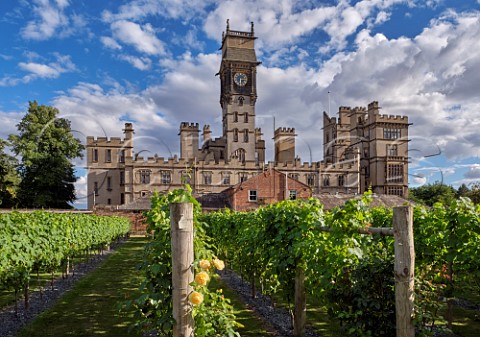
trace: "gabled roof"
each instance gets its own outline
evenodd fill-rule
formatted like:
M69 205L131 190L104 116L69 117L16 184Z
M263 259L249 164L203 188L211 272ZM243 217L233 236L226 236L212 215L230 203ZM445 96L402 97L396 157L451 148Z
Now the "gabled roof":
M232 208L228 198L226 194L225 194L221 192L219 193L210 193L199 196L195 196L196 200L201 204L202 208L203 211L224 209L227 208Z

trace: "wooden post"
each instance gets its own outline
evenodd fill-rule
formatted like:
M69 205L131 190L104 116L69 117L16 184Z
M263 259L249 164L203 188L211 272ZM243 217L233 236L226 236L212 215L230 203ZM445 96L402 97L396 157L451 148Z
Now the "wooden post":
M415 258L413 234L413 210L410 205L405 207L395 207L393 210L393 223L395 244L395 260L394 264L395 286L396 327L396 337L415 337L415 330L413 325L414 303L414 269Z
M190 284L193 280L193 264L194 260L193 243L193 203L172 203L170 206L171 232L172 254L172 283L173 289L172 293L173 297L173 317L175 321L173 332L173 337L193 337L193 320L191 312L191 307L188 300L188 296L192 291Z
M293 326L294 330L293 337L305 337L306 312L306 303L305 286L304 282L305 280L305 276L303 268L297 266L296 270L295 285L295 289L294 318Z

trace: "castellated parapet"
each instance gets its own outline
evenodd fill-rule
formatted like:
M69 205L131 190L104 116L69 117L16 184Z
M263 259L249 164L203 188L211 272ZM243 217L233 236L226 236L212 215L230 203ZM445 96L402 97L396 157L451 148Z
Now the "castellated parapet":
M180 131L199 131L199 123L193 123L185 122L181 122L180 127Z
M129 142L125 139L121 139L120 137L109 137L111 138L105 137L97 137L97 138L89 136L88 138L87 136L87 143L86 141L87 146L92 145L104 146L102 145L113 147L122 146Z
M295 136L295 128L281 127L280 127L275 130L275 135L280 134L286 135L290 135Z

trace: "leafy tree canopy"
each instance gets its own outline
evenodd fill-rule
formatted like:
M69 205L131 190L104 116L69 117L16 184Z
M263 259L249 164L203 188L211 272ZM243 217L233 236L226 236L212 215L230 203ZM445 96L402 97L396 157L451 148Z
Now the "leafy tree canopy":
M433 184L428 184L415 188L411 188L409 191L409 198L417 202L425 204L432 207L434 203L439 202L445 205L449 205L455 199L456 195L456 190L451 186L446 185L442 183L436 182Z
M19 170L22 180L19 187L18 196L21 207L35 207L70 208L69 203L75 201L75 192L73 184L76 180L73 166L70 160L82 156L83 144L73 136L69 120L57 117L59 113L58 109L50 106L40 105L35 101L29 103L28 112L17 126L18 134L9 136L14 154L22 158Z
M466 192L465 196L469 198L476 204L480 204L480 183L475 183L472 187L468 192Z
M16 189L19 182L19 178L15 168L18 164L17 160L12 156L6 153L5 152L5 147L9 144L4 140L0 138L0 207L11 207L15 205L16 201Z

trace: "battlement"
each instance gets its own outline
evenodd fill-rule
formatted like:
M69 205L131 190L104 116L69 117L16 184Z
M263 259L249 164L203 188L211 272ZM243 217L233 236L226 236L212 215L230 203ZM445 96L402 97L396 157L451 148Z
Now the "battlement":
M351 107L345 106L340 106L339 109L340 112L347 112L351 111Z
M193 123L185 122L181 122L180 127L180 131L199 131L199 123Z
M295 135L295 128L281 127L280 127L275 130L275 136L281 134L285 135L286 134L291 135Z
M86 141L86 145L87 147L94 146L103 146L118 147L122 147L129 143L131 143L127 140L122 139L119 137L113 137L109 138L107 137L98 137L96 138L92 136L87 136Z
M384 114L386 115L379 115L377 119L377 121L382 121L380 120L389 121L399 121L407 123L408 121L408 116L396 115L388 115Z
M307 171L311 173L319 167L320 163L321 162L313 162L311 163L307 162L303 162L303 164L300 160L296 159L298 160L287 162L279 162L269 161L265 166L265 168L271 168L276 169L281 171L283 170L287 170L298 171L298 173L302 172L303 171Z
M210 133L211 129L210 131L210 125L206 124L203 126L203 130L204 132L209 131Z

